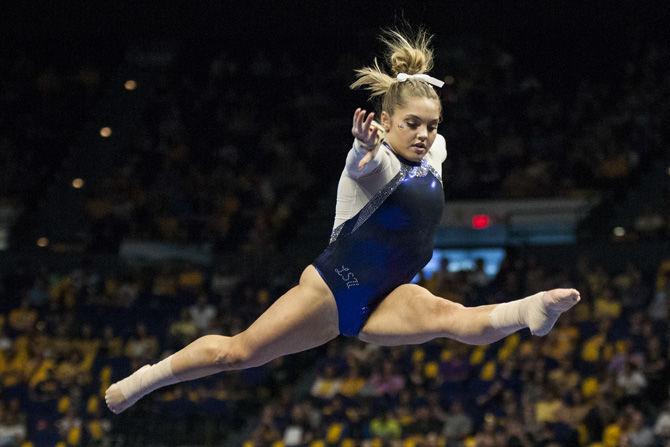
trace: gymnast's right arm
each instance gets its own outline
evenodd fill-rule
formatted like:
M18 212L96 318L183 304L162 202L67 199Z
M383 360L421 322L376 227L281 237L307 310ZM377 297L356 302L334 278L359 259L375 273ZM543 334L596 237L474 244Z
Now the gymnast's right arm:
M381 156L378 141L378 128L373 124L374 112L365 117L366 111L359 108L354 113L352 129L352 134L355 138L352 149L349 151L346 162L345 169L347 173L350 177L355 179L363 177L375 171L381 162Z
M356 179L366 176L376 171L382 161L382 155L379 148L375 149L371 155L370 151L362 147L359 140L355 139L352 147L347 156L345 169L347 173L351 178ZM372 157L364 165L361 169L359 165L366 155Z

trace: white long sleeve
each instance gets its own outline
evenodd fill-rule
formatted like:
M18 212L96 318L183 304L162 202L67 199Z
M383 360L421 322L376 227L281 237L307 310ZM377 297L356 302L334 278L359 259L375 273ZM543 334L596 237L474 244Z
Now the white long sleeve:
M400 162L397 158L386 146L382 145L374 156L362 170L358 170L358 163L365 155L367 151L359 146L355 139L352 147L347 156L345 167L341 175L338 187L335 217L333 229L337 227L360 211L366 203L400 171ZM447 154L445 138L438 134L426 157L427 160L438 173L442 174L442 163L446 160Z
M350 178L357 179L366 176L374 172L380 165L383 158L381 154L382 152L382 145L375 149L373 158L361 169L358 168L358 164L368 152L366 149L362 148L358 139L354 139L353 145L347 156L345 167L345 171Z

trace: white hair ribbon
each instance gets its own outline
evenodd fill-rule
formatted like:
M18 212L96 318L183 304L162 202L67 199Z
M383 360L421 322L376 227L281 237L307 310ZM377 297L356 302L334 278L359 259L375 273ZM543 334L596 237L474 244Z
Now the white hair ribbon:
M440 88L444 85L444 82L436 78L430 76L426 74L411 74L411 75L404 73L397 73L396 79L400 82L404 82L410 79L414 79L422 81Z

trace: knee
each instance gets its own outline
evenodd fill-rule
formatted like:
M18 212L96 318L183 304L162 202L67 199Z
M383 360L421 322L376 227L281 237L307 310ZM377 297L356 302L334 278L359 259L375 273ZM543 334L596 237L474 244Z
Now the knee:
M205 353L210 363L219 367L225 370L241 369L246 367L251 357L250 353L243 345L237 337L232 337L213 335L203 336L205 340Z

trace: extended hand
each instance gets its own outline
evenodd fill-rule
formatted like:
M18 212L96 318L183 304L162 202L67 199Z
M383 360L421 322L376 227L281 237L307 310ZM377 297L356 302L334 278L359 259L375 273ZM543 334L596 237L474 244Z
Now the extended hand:
M374 112L369 113L366 118L366 111L358 107L354 113L352 130L352 134L359 142L360 146L369 152L359 161L358 168L362 169L369 161L373 159L377 149L379 146L384 135L384 130L382 126L373 120L374 116Z

